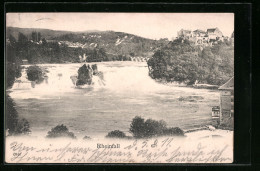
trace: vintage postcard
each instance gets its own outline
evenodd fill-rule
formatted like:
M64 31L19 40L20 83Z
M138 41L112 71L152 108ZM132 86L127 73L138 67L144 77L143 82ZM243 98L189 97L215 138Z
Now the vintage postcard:
M233 163L234 100L234 13L229 13L6 13L5 94L5 163L12 163Z

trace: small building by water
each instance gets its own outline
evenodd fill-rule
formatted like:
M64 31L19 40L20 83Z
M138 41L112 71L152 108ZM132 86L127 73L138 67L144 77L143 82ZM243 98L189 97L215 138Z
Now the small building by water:
M219 118L220 114L220 107L219 106L215 106L213 107L212 108L212 118Z
M233 125L234 113L234 77L231 78L231 79L226 82L226 83L219 87L220 93L220 115L219 122L220 120L220 125L223 125L227 127L230 127L230 125Z

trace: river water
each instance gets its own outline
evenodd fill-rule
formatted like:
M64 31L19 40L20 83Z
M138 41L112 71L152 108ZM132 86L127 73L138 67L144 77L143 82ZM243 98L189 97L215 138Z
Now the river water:
M47 70L48 81L36 85L33 89L29 80L27 80L26 69L29 66L24 66L22 73L22 77L18 79L9 93L14 100L19 116L25 118L29 121L33 135L40 136L46 136L49 130L59 124L63 124L67 126L71 132L74 132L77 137L82 137L86 135L91 137L104 136L110 131L115 130L121 130L130 136L129 129L132 119L136 116L140 116L146 119L165 120L168 127L179 127L185 130L203 126L211 123L211 107L219 104L219 92L215 90L197 89L172 85L159 84L148 76L148 69L146 63L129 62L106 62L102 63L97 63L98 70L104 72L104 85L98 78L94 78L94 85L82 88L75 88L69 76L76 75L78 68L84 64L43 64L39 65Z

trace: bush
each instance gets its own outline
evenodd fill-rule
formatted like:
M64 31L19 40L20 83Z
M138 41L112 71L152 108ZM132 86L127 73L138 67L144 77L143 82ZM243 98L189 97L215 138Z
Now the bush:
M143 138L145 134L145 128L144 119L138 116L136 116L132 121L131 125L130 126L130 131L136 139L137 138Z
M37 66L30 66L29 68L28 66L27 73L28 80L33 81L35 81L37 83L41 83L44 79L44 74L41 68Z
M167 128L166 126L166 122L162 120L158 121L150 119L147 119L146 121L142 118L138 116L136 116L132 121L131 125L130 126L130 131L136 139L137 138L149 138L157 136L165 136L163 135L172 136L183 136L184 134L183 130L177 127L175 128Z
M119 130L115 130L110 132L105 136L108 138L126 138L126 137L125 133Z
M150 137L163 135L163 130L166 129L166 124L165 122L161 120L162 121L151 120L153 119L149 119L145 121L145 132L144 136L146 137Z
M84 135L83 140L90 140L91 138L89 136L85 136Z
M168 128L164 130L163 131L163 135L172 136L184 136L184 131L178 127L173 127L175 128Z
M54 138L63 137L67 137L75 139L76 138L74 134L75 133L69 132L69 131L67 127L65 125L61 124L62 125L57 125L57 126L51 129L51 131L49 131L47 136L45 137L50 138Z
M30 126L29 122L26 119L18 117L18 114L15 108L14 109L15 104L8 94L6 97L6 114L5 112L6 120L6 125L5 123L6 128L8 131L9 135L13 135L28 134L32 131L30 130Z

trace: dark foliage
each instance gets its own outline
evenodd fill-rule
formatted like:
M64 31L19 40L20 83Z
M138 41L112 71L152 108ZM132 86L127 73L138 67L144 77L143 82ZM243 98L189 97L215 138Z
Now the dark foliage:
M126 137L125 133L119 130L115 130L110 132L105 136L108 138L126 138Z
M8 89L12 87L15 80L17 78L21 77L21 69L20 65L21 61L16 55L15 48L15 44L16 43L7 45L6 50L6 57L7 55L6 62L6 88Z
M79 56L85 54L88 56L87 61L90 62L111 61L115 60L126 61L131 60L130 56L139 56L150 57L154 50L161 47L165 46L169 41L165 39L155 40L148 39L144 38L134 35L126 33L121 32L105 31L80 32L76 33L61 31L56 31L44 29L24 29L11 27L7 27L7 36L14 35L13 37L18 40L18 45L16 46L19 58L24 59L28 59L29 63L35 64L40 63L73 63L80 62ZM67 46L72 43L79 43L85 47L83 48L79 47L77 48ZM60 50L57 50L57 44L60 48ZM41 43L37 42L42 39ZM29 36L30 40L27 40ZM9 38L10 42L12 40ZM121 42L118 44L117 42Z
M27 69L27 74L28 80L33 81L34 81L39 84L39 83L43 82L44 78L44 74L42 69L38 66L29 66Z
M200 83L204 83L211 84L220 85L226 82L229 78L233 76L234 72L234 47L227 43L220 42L211 47L200 48L194 45L187 40L177 39L158 50L154 54L148 61L149 74L152 78L157 79L161 79L165 80L169 82L175 81L183 83L190 85L194 84L196 80Z
M30 126L29 122L26 119L17 117L19 116L15 108L15 104L8 94L6 97L6 103L5 114L6 118L5 123L5 127L8 131L9 135L15 135L28 134L32 131L30 130Z
M26 37L23 33L19 32L18 37L18 42L23 43L27 42L28 40L27 35Z
M138 116L136 116L132 121L131 125L130 126L130 132L132 133L135 138L149 138L159 136L165 136L163 135L172 136L184 136L184 132L179 128L178 127L174 128L167 128L166 126L166 122L162 121L164 120L159 121L148 119L146 121L142 118Z
M84 135L83 140L91 140L91 137L87 136L85 136Z
M49 138L53 138L64 137L72 138L75 139L76 138L73 132L69 132L68 128L65 125L61 124L62 125L57 125L57 126L51 129L51 131L49 131L47 136L45 137Z
M29 122L25 119L23 118L19 118L18 114L15 108L15 104L14 102L9 95L6 95L5 102L5 129L8 130L9 135L14 135L29 134L31 131ZM15 79L21 77L21 66L20 68L21 61L17 55L16 49L17 43L15 38L11 35L9 36L10 44L7 44L6 51L6 89L11 89L15 81ZM26 36L22 35L24 34L19 34L19 41L24 42L22 41L26 41Z
M76 84L77 86L80 85L86 85L84 84L90 85L92 82L92 70L89 65L87 67L86 64L83 65L83 66L78 69L78 75Z
M145 125L144 121L145 123L144 119L138 116L136 116L132 121L131 125L130 126L130 131L136 139L137 138L141 138L145 137L145 132L146 132L145 128L146 129Z
M163 135L165 135L168 136L166 135L171 136L184 136L184 131L178 127L174 127L176 128L168 128L163 130Z

